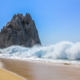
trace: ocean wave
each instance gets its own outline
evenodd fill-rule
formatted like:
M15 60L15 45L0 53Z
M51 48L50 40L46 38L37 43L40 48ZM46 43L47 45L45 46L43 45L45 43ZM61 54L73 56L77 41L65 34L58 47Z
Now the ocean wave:
M21 47L23 46L12 46L4 49L0 49L1 52L0 57L13 57L28 58L43 58L54 59L52 58L57 59L75 59L73 60L78 59L80 59L80 42L74 43L66 41L63 41L54 45L46 46L35 46L31 48Z

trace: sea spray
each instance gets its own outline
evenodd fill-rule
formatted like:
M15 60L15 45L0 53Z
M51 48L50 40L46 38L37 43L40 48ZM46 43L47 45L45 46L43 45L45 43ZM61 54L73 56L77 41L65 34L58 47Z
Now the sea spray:
M46 58L51 59L75 59L73 60L78 59L80 59L80 42L74 43L66 41L63 41L54 45L46 46L35 46L31 48L28 48L20 46L12 46L4 49L0 49L1 52L0 57L9 57L7 58L12 57L27 58L43 58L48 59Z

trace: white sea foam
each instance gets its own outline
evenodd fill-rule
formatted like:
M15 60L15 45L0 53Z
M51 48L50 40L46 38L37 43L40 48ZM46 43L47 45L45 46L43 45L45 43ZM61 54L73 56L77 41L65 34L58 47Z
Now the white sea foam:
M12 46L4 49L0 49L1 52L0 57L13 58L19 58L28 59L39 60L43 60L42 57L43 59L44 57L44 61L45 60L48 61L54 61L54 59L56 59L55 61L59 61L58 62L61 60L56 60L59 59L71 59L75 60L76 59L80 59L80 42L75 43L64 41L59 43L58 43L54 45L46 46L35 46L32 48L27 48L19 46Z
M0 67L1 69L3 65L1 61L0 62Z

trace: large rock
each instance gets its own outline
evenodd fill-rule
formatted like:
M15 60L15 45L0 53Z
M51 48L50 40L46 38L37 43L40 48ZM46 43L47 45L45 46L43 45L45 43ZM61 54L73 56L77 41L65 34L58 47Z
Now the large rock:
M14 45L22 45L26 47L31 47L35 45L36 44L40 44L41 46L40 38L39 40L38 32L35 25L34 20L33 21L30 15L31 14L26 13L26 15L24 16L21 14L14 15L10 22L8 22L6 26L3 27L3 29L1 29L0 36L0 48L3 48L8 47Z

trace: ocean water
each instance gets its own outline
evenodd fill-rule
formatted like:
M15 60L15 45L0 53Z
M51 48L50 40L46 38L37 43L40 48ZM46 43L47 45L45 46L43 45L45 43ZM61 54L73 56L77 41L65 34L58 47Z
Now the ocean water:
M66 41L63 41L54 45L46 46L39 46L37 45L31 48L27 48L22 46L12 46L4 49L0 49L0 53L1 51L0 56L2 58L6 58L21 59L32 60L32 61L36 60L34 61L43 61L47 62L62 63L69 63L76 64L80 64L80 42L74 43Z

